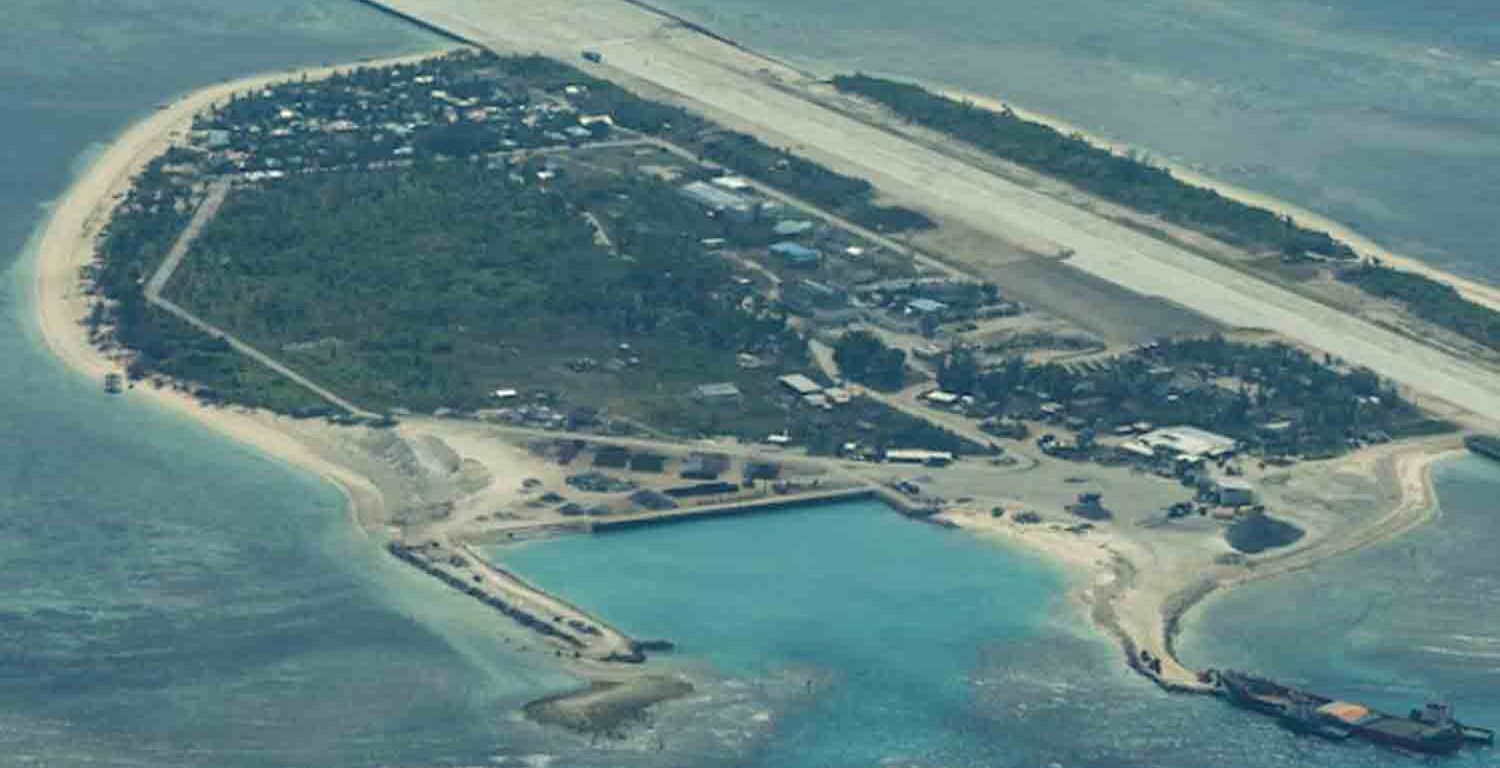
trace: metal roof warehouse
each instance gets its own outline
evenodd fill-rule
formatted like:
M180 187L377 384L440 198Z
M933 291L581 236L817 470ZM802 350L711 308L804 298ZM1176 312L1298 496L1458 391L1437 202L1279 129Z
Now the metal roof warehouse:
M1234 451L1238 443L1232 438L1189 426L1176 426L1156 430L1140 436L1122 446L1133 451L1150 455L1158 449L1163 449L1178 455L1194 457L1214 458Z

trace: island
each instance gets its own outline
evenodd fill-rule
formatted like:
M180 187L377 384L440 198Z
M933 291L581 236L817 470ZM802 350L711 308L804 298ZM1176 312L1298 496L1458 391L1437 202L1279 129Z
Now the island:
M565 727L613 734L692 689L691 674L649 658L672 648L670 639L635 638L483 557L479 545L764 512L833 500L872 497L913 518L1031 547L1072 572L1079 605L1137 671L1171 691L1223 692L1216 673L1183 667L1172 650L1180 618L1209 595L1400 535L1432 515L1428 466L1500 415L1490 360L1458 358L1490 334L1482 290L1400 268L1286 216L1184 185L1168 172L1106 159L1088 142L1017 130L1110 169L1109 181L1027 176L1030 191L1001 205L910 183L914 157L948 181L999 190L1020 176L1079 166L1026 160L990 141L1015 117L862 76L819 82L647 8L610 2L597 23L655 30L659 54L721 51L747 92L794 104L771 130L719 92L643 76L640 49L586 48L541 34L513 47L482 18L433 12L428 22L464 42L448 53L253 78L186 95L125 132L62 199L41 244L35 303L48 346L124 400L150 398L329 479L347 493L355 519L393 556L491 608L517 644L537 649L590 683L582 692L529 705L528 716ZM1298 286L1308 263L1360 288L1402 303L1383 325L1356 317ZM390 6L419 20L442 3L408 2ZM1452 334L1425 337L1422 323L1443 324Z

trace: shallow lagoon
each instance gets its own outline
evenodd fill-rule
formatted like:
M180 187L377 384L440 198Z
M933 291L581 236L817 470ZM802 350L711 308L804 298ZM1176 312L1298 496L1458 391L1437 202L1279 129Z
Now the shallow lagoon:
M1031 642L1062 608L1062 577L1033 558L964 533L910 522L878 503L856 502L811 509L556 540L491 550L491 555L530 580L598 611L622 629L638 637L665 637L679 644L680 654L709 662L717 673L736 677L801 676L808 692L779 724L758 765L870 765L885 760L922 764L999 759L1007 740L994 738L976 706L976 677L989 655Z
M496 547L490 556L641 637L665 637L681 644L678 660L699 673L748 683L769 676L781 689L776 703L750 713L770 721L742 764L761 766L911 765L1270 766L1301 764L1340 766L1402 765L1411 758L1363 744L1332 744L1291 735L1268 721L1212 699L1167 695L1124 669L1116 648L1086 626L1079 611L1063 597L1067 584L1058 573L1023 552L961 532L911 522L873 502ZM1189 662L1257 670L1400 711L1431 693L1442 693L1476 724L1500 724L1500 671L1492 646L1500 641L1493 595L1500 568L1486 553L1500 522L1485 511L1500 481L1496 467L1473 460L1445 464L1438 475L1446 508L1438 521L1409 538L1299 574L1232 593L1190 617L1182 644ZM1489 765L1493 750L1467 752L1449 765ZM680 704L666 707L662 728L670 731ZM1478 651L1461 660L1449 653L1456 647Z

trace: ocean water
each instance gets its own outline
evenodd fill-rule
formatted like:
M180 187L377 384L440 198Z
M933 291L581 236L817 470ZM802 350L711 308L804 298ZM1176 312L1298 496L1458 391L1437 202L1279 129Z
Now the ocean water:
M1500 259L1495 256L1493 203L1500 198L1500 3L1484 0L1072 0L944 0L922 3L868 0L855 10L841 0L660 0L658 5L820 75L859 70L919 80L1009 101L1205 172L1210 176L1283 199L1343 223L1399 251L1465 273L1500 283Z
M67 373L45 353L29 320L29 266L22 253L53 199L102 142L160 101L197 85L260 70L424 49L435 41L354 4L332 0L132 0L104 3L77 0L7 2L7 22L0 29L0 316L0 623L0 766L80 766L435 766L484 762L493 756L537 754L552 747L553 736L509 722L520 703L573 682L503 643L497 618L387 558L351 526L338 492L171 416L101 392L99 383Z
M335 491L177 418L103 393L50 360L28 322L26 244L73 172L131 119L185 89L254 71L423 49L433 40L345 0L14 0L0 35L0 318L0 640L0 766L186 768L525 765L1004 766L1409 765L1409 757L1302 740L1213 701L1166 696L1124 670L1113 645L1090 631L1065 599L1059 575L1026 555L870 508L838 508L540 544L506 553L531 574L633 631L684 643L674 661L705 679L698 696L663 707L658 728L621 743L599 743L520 722L517 706L572 683L544 659L507 641L495 616L389 559L351 527ZM1384 549L1218 600L1188 624L1183 650L1202 663L1232 663L1397 706L1431 692L1451 696L1476 723L1500 724L1493 643L1500 634L1490 596L1500 572L1491 552L1500 470L1467 460L1446 467L1440 478L1444 514L1433 525ZM1425 4L1465 23L1462 41L1447 21L1412 28L1405 13L1374 14L1336 36L1431 36L1468 61L1492 39L1488 5ZM892 6L837 25L803 23L834 6L761 0L758 13L809 50L853 45L828 30L871 26L871 39L892 40ZM904 26L960 23L1001 6L947 0ZM1014 3L1009 32L1044 49L1047 11ZM918 47L858 50L869 69L914 69ZM1353 3L1305 8L1288 0L1277 7L1306 15L1313 31L1340 24ZM999 80L996 68L948 59L949 83L980 70ZM1492 752L1469 754L1446 765L1494 765ZM1162 18L1179 3L1142 3L1140 13ZM1112 96L1124 119L1141 120L1144 110ZM1190 3L1231 19L1229 4ZM985 48L976 31L953 47ZM1078 119L1037 99L1017 101ZM1057 62L1077 55L1057 44ZM795 29L821 29L815 41Z
M959 532L914 524L877 503L858 502L801 511L549 541L489 550L490 556L538 584L600 611L624 631L639 637L665 636L679 645L679 654L710 663L717 674L747 678L802 678L805 696L791 698L785 710L760 713L775 721L775 732L754 750L751 766L1004 764L1010 740L993 732L977 705L976 676L991 656L1026 647L1057 612L1063 591L1060 576L1033 559Z
M1293 735L1268 720L1209 698L1166 694L1124 668L1116 647L1086 627L1077 609L1061 597L1059 575L1026 555L965 533L912 523L875 504L845 504L817 509L492 548L489 556L639 636L672 638L689 666L733 680L782 680L783 695L750 715L774 726L751 741L742 766L1089 766L1097 768L1314 765L1341 768L1409 765L1414 758L1362 743L1335 744ZM1400 712L1435 693L1452 702L1471 723L1500 724L1500 612L1496 606L1500 569L1489 554L1500 526L1489 503L1500 484L1496 466L1465 460L1442 469L1443 516L1413 537L1225 598L1191 619L1182 642L1187 659L1200 665L1256 670ZM1466 751L1444 765L1493 766L1498 755L1489 749Z

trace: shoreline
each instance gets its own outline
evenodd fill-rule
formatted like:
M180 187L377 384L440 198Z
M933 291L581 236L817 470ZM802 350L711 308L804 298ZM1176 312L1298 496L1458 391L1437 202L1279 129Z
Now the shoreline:
M18 263L24 300L32 317L38 342L62 367L99 384L107 373L125 373L125 362L92 344L84 324L93 299L86 291L82 270L96 260L96 240L141 168L184 138L196 114L234 94L298 77L319 78L362 67L407 63L449 53L464 46L445 46L433 50L341 64L267 72L206 86L175 97L127 126L89 156L85 167L49 206L50 211ZM170 415L186 419L273 460L327 482L343 496L351 526L363 536L382 535L389 510L386 495L373 476L335 458L327 447L299 432L298 423L288 417L236 406L211 407L173 386L147 380L131 386L120 398L140 399ZM579 680L579 687L546 698L540 712L562 714L537 719L564 726L577 708L611 728L640 719L652 704L684 695L693 688L688 681L662 682L662 675L644 678L634 670L610 669L586 659L575 660L548 655L549 662ZM611 692L601 698L601 687Z
M1323 231L1353 248L1361 258L1377 257L1384 265L1451 285L1466 299L1500 313L1500 286L1478 278L1464 276L1429 264L1419 259L1396 252L1349 226L1280 198L1217 179L1180 163L1158 157L1143 148L1126 142L1108 139L1059 118L1022 107L998 97L980 95L967 91L945 87L932 81L892 75L893 79L914 83L939 95L959 101L968 101L981 108L992 111L1009 110L1021 119L1048 127L1065 135L1076 135L1092 146L1122 156L1134 152L1144 156L1147 163L1170 171L1173 176L1190 185L1213 191L1226 198L1292 218L1304 226Z
M32 270L31 310L45 346L66 367L99 382L106 373L123 371L121 362L93 346L82 324L91 300L81 287L80 270L95 259L95 239L114 209L114 203L141 167L181 138L196 113L235 92L302 75L318 77L358 67L404 62L440 54L442 50L349 64L256 75L200 89L176 99L117 134L57 200L26 265ZM1062 546L1043 546L1044 554L1069 569L1089 565L1095 581L1087 586L1089 604L1097 611L1108 607L1109 613L1091 613L1091 619L1130 651L1145 650L1176 665L1171 645L1182 617L1212 596L1242 584L1302 569L1322 560L1388 540L1432 518L1431 464L1442 454L1421 454L1428 457L1417 463L1415 487L1409 480L1412 463L1400 464L1396 471L1401 500L1390 514L1380 519L1366 536L1358 530L1339 537L1330 536L1282 555L1254 561L1268 568L1217 583L1204 592L1199 583L1188 587L1199 590L1178 601L1183 588L1165 595L1145 594L1146 604L1161 607L1155 615L1136 605L1121 607L1128 597L1144 593L1137 585L1143 574L1129 556L1086 539L1093 552ZM322 455L280 425L285 418L247 409L208 407L176 389L142 385L129 390L168 411L186 417L277 460L320 477L336 486L347 500L358 529L368 534L386 504L373 480ZM1098 579L1101 549L1111 556L1104 558L1108 580ZM1028 546L1038 546L1036 537L1017 535L1012 538Z
M1374 478L1389 489L1384 513L1345 529L1318 532L1289 547L1249 557L1238 565L1214 565L1207 571L1189 571L1162 565L1150 572L1141 565L1156 558L1124 534L1101 528L1080 536L1048 525L1021 525L983 515L943 512L938 518L974 534L990 537L1040 556L1060 569L1070 584L1067 595L1089 624L1123 650L1128 667L1170 692L1211 693L1211 687L1198 681L1198 671L1179 659L1176 646L1185 623L1195 611L1240 586L1285 576L1391 541L1431 521L1440 513L1432 474L1436 464L1463 454L1451 437L1396 444L1346 456L1310 470L1346 471ZM1163 667L1154 671L1146 665L1155 658Z
M1230 579L1213 584L1212 588L1183 602L1169 619L1175 630L1187 614L1238 587L1310 569L1335 558L1356 553L1393 540L1434 520L1441 514L1433 473L1438 464L1464 455L1465 451L1459 448L1412 445L1375 460L1385 459L1393 466L1372 471L1389 475L1385 478L1397 488L1397 499L1386 514L1337 541L1317 541L1262 561L1273 566L1268 569L1252 569ZM1168 635L1169 641L1176 639L1176 632Z
M236 93L297 77L320 78L362 67L404 63L430 57L452 48L439 48L431 51L356 62L261 73L200 88L170 99L111 138L70 183L67 189L48 206L52 209L22 260L22 276L30 276L29 307L40 342L64 368L99 383L108 373L124 373L124 362L93 345L83 325L93 299L85 290L82 270L96 260L96 241L132 180L150 161L184 139L196 114ZM143 382L127 390L130 396L142 398L167 412L184 417L270 457L329 482L345 497L357 528L368 535L367 521L377 517L385 502L370 479L320 456L277 424L286 417L235 407L211 407L176 389Z

